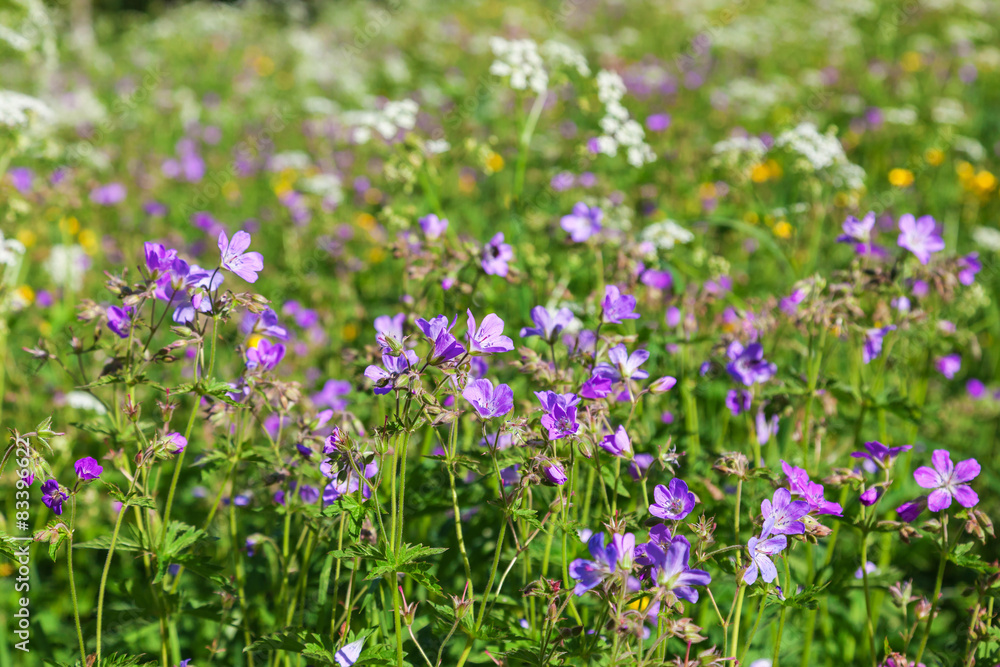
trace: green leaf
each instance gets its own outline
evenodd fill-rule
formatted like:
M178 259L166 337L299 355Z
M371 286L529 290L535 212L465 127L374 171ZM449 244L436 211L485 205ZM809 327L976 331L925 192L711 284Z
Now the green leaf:
M971 551L974 546L972 542L957 545L953 551L949 554L949 560L960 566L975 570L982 573L994 573L998 570L989 563L985 561L977 554Z
M738 220L716 218L704 221L708 226L724 227L729 228L754 238L758 241L778 259L781 267L790 278L796 274L791 263L772 236L763 229Z
M328 553L324 560L319 579L318 604L321 607L325 606L328 596L328 592L331 574L335 557L332 553Z

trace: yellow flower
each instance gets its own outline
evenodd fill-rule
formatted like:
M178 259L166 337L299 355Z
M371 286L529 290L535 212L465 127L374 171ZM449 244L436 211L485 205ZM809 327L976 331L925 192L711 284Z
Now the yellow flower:
M997 184L997 179L990 171L982 170L977 173L974 179L974 186L983 195L987 194L995 188Z
M703 200L708 199L713 199L716 197L717 191L715 184L710 182L702 183L699 187L699 198Z
M374 229L377 220L370 214L365 212L361 212L356 216L355 221L358 226L367 231Z
M924 156L927 163L933 166L938 166L943 163L945 156L944 152L939 149L933 148L926 150Z
M73 216L61 218L59 224L59 229L63 232L71 235L75 235L79 231L80 225L78 220Z
M488 173L495 173L501 171L504 167L504 159L497 153L491 151L487 156L485 162L485 166Z
M956 172L960 179L964 181L973 178L975 174L975 169L971 164L965 161L960 161L956 166Z
M921 54L915 51L908 51L902 55L900 63L904 71L912 73L917 71L922 68L923 60Z
M99 251L98 237L95 232L89 229L85 229L80 232L78 239L85 252L92 255Z
M770 176L770 171L766 163L761 163L753 166L751 170L750 177L754 183L762 183L767 181Z
M774 234L780 238L787 239L791 237L793 232L792 226L786 221L782 220L773 227Z
M374 264L382 262L385 258L386 253L383 248L379 247L373 247L369 252L369 261Z
M760 221L760 216L755 211L749 211L744 214L743 218L747 223L757 225Z
M16 238L27 248L33 247L37 241L37 236L35 232L29 229L23 229L17 232Z
M912 171L902 168L895 168L889 171L888 179L891 185L902 188L912 185L914 181L914 175Z
M273 60L265 55L261 55L254 59L253 63L253 67L257 75L261 77L266 77L273 73L275 69L275 64Z
M14 294L16 302L22 307L32 304L35 298L35 292L29 285L22 285L17 288L16 289Z
M356 324L352 323L348 323L342 327L342 338L345 342L349 342L355 340L358 335L358 328Z

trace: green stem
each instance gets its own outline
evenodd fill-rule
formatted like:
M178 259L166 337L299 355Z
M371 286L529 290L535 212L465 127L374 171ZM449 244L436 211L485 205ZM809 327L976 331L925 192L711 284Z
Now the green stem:
M104 597L107 579L119 532L125 515L126 515L129 505L124 504L119 512L112 534L104 567L102 573L99 588L97 614L96 645L96 665L100 666L101 662L101 652L103 609ZM136 474L130 487L129 492L130 493L139 474Z
M869 647L871 654L871 660L874 667L877 667L877 650L875 640L875 632L872 617L872 608L867 567L868 539L870 534L863 528L861 550L861 569L863 577L863 584L866 609L866 631L869 641ZM864 516L862 512L862 520L864 520Z
M755 621L742 652L741 653L737 664L740 665L744 664L746 657L756 633L764 613L764 609L767 596L766 594L760 597L761 599ZM734 644L734 649L736 648Z
M938 605L938 599L941 591L948 554L948 542L947 529L948 517L946 513L942 525L942 534L941 557L936 578L934 591L931 602L931 608L925 625L924 632L919 649L916 656L915 664L919 664L928 642L933 621Z
M79 644L81 659L81 666L86 665L86 650L81 627L77 595L74 577L73 560L73 533L75 525L76 505L76 496L74 495L71 502L71 515L67 549L68 571L72 604L73 608L75 625Z
M528 154L528 149L547 96L547 90L536 96L523 131L521 135L515 175L513 198L519 198L523 190Z
M730 645L734 653L738 650L741 619L742 609L746 587L741 579L738 585L738 591L735 610L735 616L732 623L733 627L732 638Z

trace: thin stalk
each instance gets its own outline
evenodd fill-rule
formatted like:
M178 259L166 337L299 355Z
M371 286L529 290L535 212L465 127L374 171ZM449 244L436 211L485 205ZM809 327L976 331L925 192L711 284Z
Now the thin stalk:
M75 625L78 639L81 657L81 665L86 665L86 655L85 644L82 633L74 575L73 562L73 533L75 525L76 505L76 496L74 495L71 502L71 515L67 549L68 571L72 604L73 608Z

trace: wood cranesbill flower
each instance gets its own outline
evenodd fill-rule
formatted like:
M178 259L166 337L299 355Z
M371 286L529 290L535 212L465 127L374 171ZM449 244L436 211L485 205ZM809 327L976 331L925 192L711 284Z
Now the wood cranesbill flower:
M954 378L961 368L961 356L957 354L950 354L938 358L935 362L936 369L949 380Z
M574 317L572 311L564 307L555 312L541 305L531 308L531 317L535 326L522 328L519 335L523 338L538 336L550 344L562 330L570 325Z
M733 341L727 348L727 355L730 360L726 367L728 373L736 380L747 386L768 381L776 372L776 365L764 359L763 352L763 346L758 342L751 343L745 347L737 341Z
M425 235L428 240L434 240L441 236L447 229L449 225L448 219L443 219L432 213L418 219L418 222Z
M764 521L771 523L771 533L785 535L803 534L806 526L799 519L808 514L811 508L808 502L800 500L791 500L791 494L789 490L782 487L775 491L771 500L763 499L761 506L761 510Z
M376 330L376 342L386 351L397 350L401 348L403 337L403 325L405 321L405 313L399 313L393 316L385 315L378 316L374 320L374 327Z
M598 206L590 207L585 202L579 202L572 208L572 213L562 217L560 223L563 230L570 234L570 238L575 242L580 243L584 242L602 230L601 222L603 218L603 212Z
M508 262L513 259L513 252L512 247L508 244L504 243L504 233L498 232L483 248L481 256L481 265L485 273L489 275L497 275L503 277L507 277L509 270Z
M605 288L605 295L602 301L602 323L608 324L610 323L619 324L626 319L639 319L640 315L635 312L636 300L634 296L622 293L618 287L614 285L607 285Z
M860 451L852 452L851 457L866 459L882 468L887 468L893 459L901 453L911 449L912 445L905 445L893 447L889 447L877 441L865 442L864 445L865 451Z
M842 508L840 504L825 499L823 486L810 480L807 471L782 461L782 468L788 479L789 488L793 496L799 496L810 505L810 512L823 515L824 514L838 516L842 516Z
M376 395L385 395L395 389L395 383L397 378L418 362L418 356L411 350L407 350L398 356L393 356L385 351L381 352L384 369L374 365L369 365L364 372L364 376L373 381L375 385L373 390Z
M75 462L74 467L76 473L81 481L87 481L97 479L103 471L103 467L92 457L83 457Z
M359 659L365 642L364 638L348 644L337 650L334 657L338 667L351 667L356 664Z
M483 320L481 326L477 326L477 322L471 311L467 309L467 325L470 342L469 349L471 355L478 355L508 352L514 349L512 339L503 335L504 321L495 314L488 314Z
M450 331L454 323L449 324L448 319L443 315L439 315L429 321L422 318L416 320L417 326L433 344L433 349L428 357L429 362L433 364L444 362L459 356L465 352L465 348Z
M513 391L507 384L498 384L495 388L489 379L480 379L467 384L461 395L472 404L481 418L486 419L505 416L513 409Z
M605 546L604 541L604 533L600 532L591 536L588 542L588 548L593 560L577 559L570 563L568 570L571 578L577 581L573 591L577 596L581 596L601 583L615 572L618 560L618 553L613 540Z
M727 394L725 401L726 406L734 417L750 409L752 400L752 394L746 390L731 389Z
M580 400L576 394L571 393L559 394L550 391L534 392L546 413L541 417L541 423L548 431L548 440L557 440L577 433L579 426L577 422L577 406Z
M602 449L617 457L631 458L633 453L630 439L624 426L620 425L614 433L606 435L599 443Z
M50 479L43 483L41 488L42 494L42 502L53 511L54 514L61 515L63 510L62 506L64 501L68 498L68 495L62 491L56 479Z
M674 478L666 485L657 485L654 490L654 503L650 505L649 510L652 515L665 520L680 520L689 515L695 506L696 498L694 493L690 492L687 483L678 478Z
M269 371L274 369L283 358L285 354L285 346L279 343L275 344L264 338L257 342L256 346L249 347L246 352L246 369L253 370L258 368L262 371Z
M932 254L945 249L945 243L937 231L936 223L933 217L928 215L916 218L911 214L903 214L899 220L900 234L897 241L898 246L908 250L915 255L922 265L928 264Z
M169 271L172 267L174 262L177 258L177 250L173 249L167 249L162 243L148 242L144 242L144 249L145 260L147 269L154 278L163 272Z
M612 348L608 352L611 363L603 362L597 364L594 370L594 376L611 380L616 382L623 380L639 380L649 378L649 373L639 368L649 359L649 352L643 349L639 349L629 354L624 344L620 343Z
M751 562L742 580L749 586L756 582L759 574L765 583L772 583L778 576L776 567L770 557L779 553L787 547L787 538L784 534L773 537L767 537L769 533L769 527L766 523L761 537L750 537L747 547L751 558Z
M256 282L258 278L257 272L263 270L263 259L260 252L246 252L251 242L251 235L241 230L236 232L231 241L224 231L220 232L218 239L218 245L221 255L221 266L237 275L250 283Z
M921 487L931 490L927 499L927 506L933 513L949 508L954 498L962 507L969 508L974 507L979 501L978 495L968 484L980 474L981 467L977 460L972 457L953 465L948 450L938 449L932 453L932 467L923 466L914 471L914 478Z
M870 328L865 333L865 339L862 351L863 360L865 364L869 364L873 360L877 358L881 355L883 344L883 339L887 333L896 329L896 325L889 325L879 328Z
M108 320L108 328L122 339L128 338L132 324L132 317L134 310L130 305L124 308L117 306L109 306L106 312Z
M653 578L657 586L663 590L670 592L678 598L694 603L698 602L699 594L693 586L708 586L711 582L711 575L706 571L689 567L690 543L682 536L677 536L670 540L668 546L650 542L646 544L645 557L651 562Z

